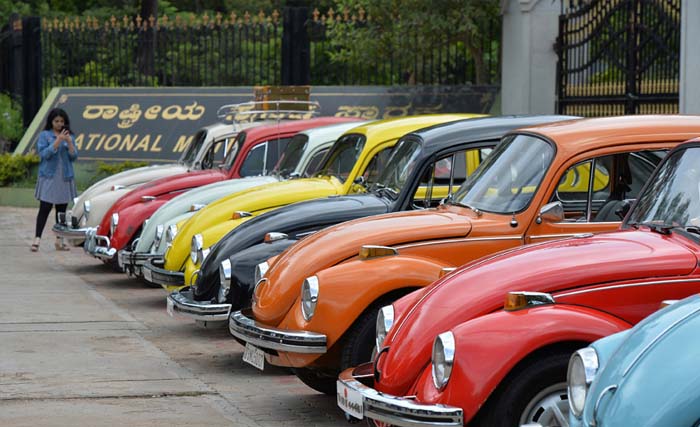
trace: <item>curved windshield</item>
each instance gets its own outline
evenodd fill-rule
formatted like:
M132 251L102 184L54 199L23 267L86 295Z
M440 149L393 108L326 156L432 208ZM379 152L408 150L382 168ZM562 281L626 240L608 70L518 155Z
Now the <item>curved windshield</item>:
M227 149L226 155L224 161L224 167L226 170L230 170L234 163L240 150L240 148L243 144L246 138L246 131L241 131L236 137Z
M679 227L685 228L689 227L697 229L700 225L700 148L694 147L678 151L670 155L650 181L644 192L640 195L634 209L627 218L626 224L633 226L639 224L672 228Z
M194 136L191 142L183 153L180 158L179 163L189 166L192 166L197 156L197 154L204 143L206 139L207 134L207 130L199 130Z
M528 206L552 161L555 152L552 146L544 140L528 135L514 135L506 138L497 146L484 162L465 182L455 194L453 198L454 203L480 210L493 213L512 214L523 210Z
M373 188L377 190L384 190L383 192L395 199L401 191L414 168L416 167L418 158L422 148L420 142L413 138L400 140L397 145Z
M348 177L361 153L365 143L365 135L351 134L345 135L338 139L325 159L325 162L319 171L319 175L329 175L334 176L344 183Z
M277 174L285 178L289 177L290 174L295 171L304 152L308 144L308 135L302 134L296 134L287 145L285 149L282 153L279 160L273 169L273 173Z

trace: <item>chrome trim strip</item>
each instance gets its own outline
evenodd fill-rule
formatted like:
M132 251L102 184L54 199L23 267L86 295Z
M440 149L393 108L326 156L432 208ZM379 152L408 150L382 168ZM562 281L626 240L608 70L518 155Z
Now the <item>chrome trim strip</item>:
M595 288L576 291L566 292L554 295L557 299L575 295L583 294L587 293L604 291L614 289L618 289L632 287L647 286L665 284L687 283L700 282L700 278L696 278L692 279L676 279L662 280L647 282L639 282L615 285L599 287Z
M589 426L594 427L597 425L597 413L603 397L608 393L612 391L614 392L618 387L618 385L614 384L606 387L601 393L596 400L594 407L591 421L589 422Z
M260 324L253 319L247 316L241 311L236 311L231 313L229 320L229 330L231 334L238 338L261 348L295 353L312 354L324 354L327 350L327 338L325 334L303 331L296 331L284 330Z
M522 241L524 238L520 235L508 235L510 236L487 237L470 238L452 239L447 239L416 243L412 243L393 246L397 249L404 249L416 247L428 246L444 244L464 242L492 241L515 241L513 240Z
M142 252L133 252L126 250L121 250L117 252L123 265L140 266L144 265L147 262L152 259L162 258L163 254L150 253Z
M700 311L700 306L698 308L682 317L678 319L673 323L669 325L652 339L637 355L623 373L623 378L627 376L630 371L645 354L664 337L664 336L681 323L685 322L687 319L695 315Z
M529 238L533 240L538 239L560 239L572 237L577 237L577 235L581 233L577 233L573 234L560 234L538 235L532 235L528 236Z
M61 224L53 224L52 230L56 235L69 240L85 240L88 228L79 228L75 229Z
M442 426L463 426L463 409L440 404L433 405L416 403L413 397L398 397L382 393L370 387L364 385L352 376L353 367L340 373L338 381L349 388L361 394L363 399L363 413L365 417L388 423L392 425L405 427Z
M142 270L146 269L150 271L151 277L150 283L168 286L184 286L184 273L177 271L177 272L164 269L154 266L153 259L150 260L142 266Z
M172 308L174 312L194 320L209 321L226 321L229 317L232 305L230 304L212 304L208 302L194 300L191 287L186 287L179 291L173 292L167 296L167 302Z

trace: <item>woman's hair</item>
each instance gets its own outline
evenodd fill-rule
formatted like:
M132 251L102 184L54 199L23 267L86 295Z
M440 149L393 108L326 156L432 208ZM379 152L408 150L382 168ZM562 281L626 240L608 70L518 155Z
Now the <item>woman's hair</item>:
M67 114L63 109L59 108L54 108L49 112L45 126L45 130L50 130L53 128L52 123L54 119L58 116L62 117L64 120L64 127L70 132L68 133L73 133L70 128L70 121Z

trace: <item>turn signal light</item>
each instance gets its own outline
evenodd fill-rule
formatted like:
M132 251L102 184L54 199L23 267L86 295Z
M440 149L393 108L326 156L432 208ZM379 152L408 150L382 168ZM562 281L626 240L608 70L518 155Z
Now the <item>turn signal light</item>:
M154 200L157 198L154 196L142 196L141 199L144 202L149 202Z
M680 300L665 300L661 302L660 305L659 309L662 309L674 304L678 302Z
M445 267L441 269L439 274L439 278L443 278L442 277L451 273L456 270L456 267Z
M245 217L249 217L253 215L249 212L241 211L234 211L231 218L234 220L236 220Z
M555 302L552 296L546 293L532 292L509 292L506 296L504 306L504 310L509 311L514 311L534 306L550 304L554 304Z
M398 250L392 247L369 245L365 245L360 248L359 254L359 258L365 260L363 259L368 259L387 256L391 256L398 255Z

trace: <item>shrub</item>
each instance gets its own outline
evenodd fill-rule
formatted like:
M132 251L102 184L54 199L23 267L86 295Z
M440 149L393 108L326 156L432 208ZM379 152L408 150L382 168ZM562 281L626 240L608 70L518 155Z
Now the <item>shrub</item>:
M148 166L149 162L137 161L126 161L118 163L109 163L98 161L97 164L97 174L107 176L115 174L126 170L135 168L139 167Z
M39 158L37 154L17 155L12 155L8 153L0 154L0 185L4 186L24 180L28 178L32 167L39 163Z
M0 147L3 141L16 141L20 139L24 131L22 117L22 113L20 107L14 102L10 96L0 93Z

